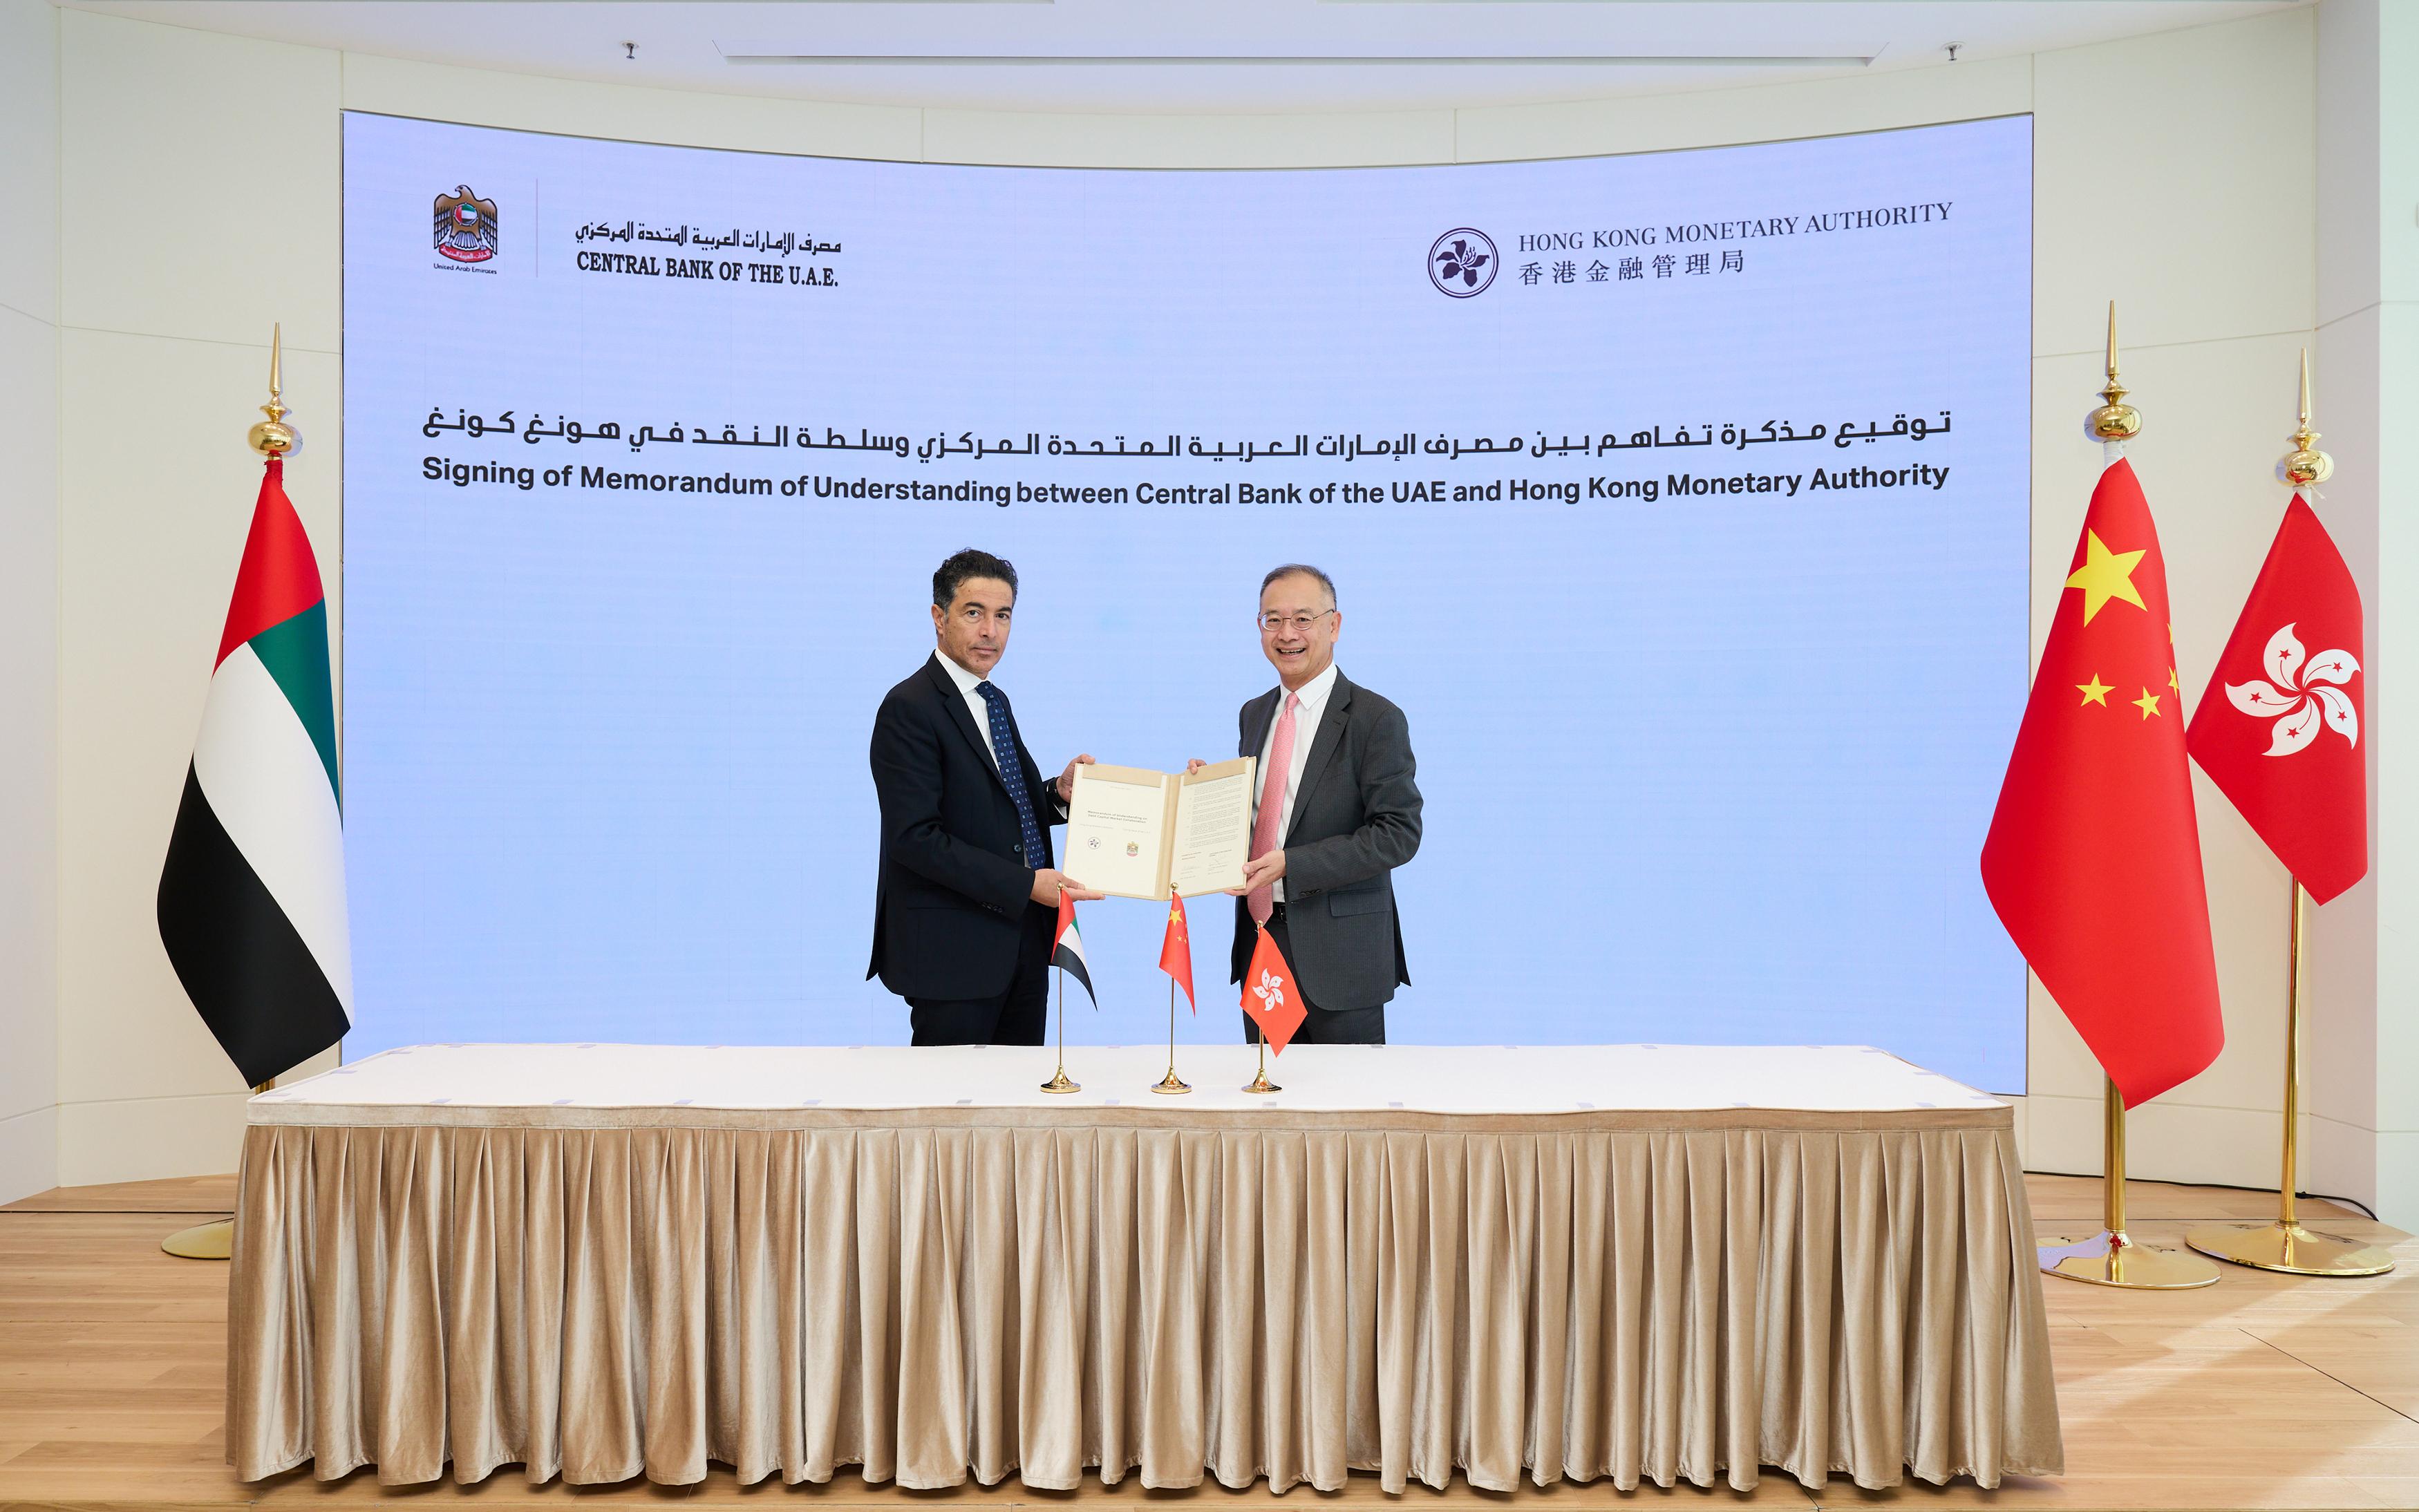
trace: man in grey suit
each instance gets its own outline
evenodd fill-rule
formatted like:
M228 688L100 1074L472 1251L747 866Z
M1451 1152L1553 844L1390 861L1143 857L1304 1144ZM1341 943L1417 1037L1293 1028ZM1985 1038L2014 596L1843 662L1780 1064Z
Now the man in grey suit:
M1248 702L1240 709L1239 754L1258 757L1252 851L1238 901L1231 973L1240 983L1263 923L1290 964L1308 1013L1296 1042L1383 1043L1385 1004L1409 980L1390 873L1411 859L1420 845L1422 806L1406 717L1396 704L1344 677L1333 659L1342 625L1333 582L1317 567L1290 563L1269 572L1262 584L1257 618L1262 651L1278 671L1281 686ZM1256 1042L1258 1030L1246 1016L1245 1042Z

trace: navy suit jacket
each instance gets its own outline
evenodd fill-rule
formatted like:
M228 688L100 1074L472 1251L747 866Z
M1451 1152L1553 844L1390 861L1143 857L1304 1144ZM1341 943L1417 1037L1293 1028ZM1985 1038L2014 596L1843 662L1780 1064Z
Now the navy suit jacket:
M1025 856L1019 816L963 696L935 656L887 693L875 717L869 757L880 807L881 842L874 932L868 975L902 996L948 1000L981 998L1005 991L1015 968L1022 931L1037 905L1030 899L1034 872L1054 865L1048 830L1066 817L1054 784L1036 766L1009 712L1019 767L1042 836L1043 855Z

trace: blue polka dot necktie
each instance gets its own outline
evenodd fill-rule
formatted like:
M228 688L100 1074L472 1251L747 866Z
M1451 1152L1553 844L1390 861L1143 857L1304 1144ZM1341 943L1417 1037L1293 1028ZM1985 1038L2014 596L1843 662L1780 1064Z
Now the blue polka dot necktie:
M1040 870L1046 863L1047 852L1025 783L1016 741L1010 726L1005 695L987 680L976 686L987 707L992 747L1002 781L1017 811L1021 825L1024 858L1027 865Z

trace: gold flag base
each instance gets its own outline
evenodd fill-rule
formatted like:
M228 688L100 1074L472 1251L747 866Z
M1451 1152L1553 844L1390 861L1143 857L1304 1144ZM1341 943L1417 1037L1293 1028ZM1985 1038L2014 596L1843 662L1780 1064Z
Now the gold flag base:
M1081 1089L1080 1084L1068 1077L1061 1066L1050 1080L1040 1085L1040 1089L1047 1093L1064 1094L1076 1092Z
M161 1249L170 1256L192 1259L225 1261L230 1258L232 1243L232 1219L219 1219L177 1231L162 1242Z
M2174 1249L2140 1243L2129 1234L2125 1212L2126 1177L2126 1109L2117 1085L2110 1079L2104 1086L2103 1174L2104 1211L2103 1229L2084 1240L2052 1241L2038 1246L2037 1263L2042 1273L2096 1285L2131 1289L2190 1289L2213 1285L2219 1278L2218 1267L2201 1257Z
M1154 1092L1163 1094L1178 1094L1188 1093L1193 1089L1191 1086L1180 1079L1172 1066L1165 1076L1150 1089Z
M2091 1284L2129 1289L2191 1289L2213 1285L2220 1277L2216 1266L2196 1255L2141 1243L2103 1230L2088 1240L2046 1242L2039 1250L2040 1269L2044 1273Z
M2380 1246L2315 1231L2297 1224L2273 1221L2265 1224L2207 1226L2187 1231L2184 1242L2201 1253L2247 1267L2307 1276L2366 1276L2385 1273L2396 1267L2392 1255Z
M2264 1224L2206 1225L2187 1231L2184 1242L2196 1251L2246 1267L2304 1276L2366 1276L2393 1271L2394 1257L2382 1247L2305 1228L2297 1218L2301 1021L2307 893L2297 878L2292 884L2288 965L2288 991L2278 1218ZM2307 353L2303 353L2302 428L2295 433L2296 450L2284 466L2309 476L2295 475L2296 485L2323 480L2331 464L2323 454L2309 450L2316 434L2308 430Z
M1246 1093L1260 1094L1275 1093L1282 1090L1282 1087L1268 1080L1266 1064L1267 1053L1265 1037L1255 1035L1258 1048L1258 1061L1254 1079L1240 1089Z

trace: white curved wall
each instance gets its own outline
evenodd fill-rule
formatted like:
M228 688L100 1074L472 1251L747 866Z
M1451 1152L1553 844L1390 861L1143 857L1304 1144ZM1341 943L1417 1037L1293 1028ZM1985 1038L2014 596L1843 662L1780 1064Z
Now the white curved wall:
M237 39L75 11L57 12L60 200L57 320L63 419L59 502L57 1068L59 1179L69 1184L230 1168L243 1088L183 1000L151 925L151 895L257 472L240 439L259 399L270 321L285 322L288 393L308 440L288 485L325 557L338 549L339 110L347 108L698 146L957 162L1183 167L1411 163L1624 152L1875 129L2031 111L2037 132L2035 548L2037 627L2045 627L2098 459L2077 424L2092 402L2104 301L2120 298L2128 378L2149 424L2134 455L2160 513L2179 605L2178 664L2188 691L2202 686L2282 506L2268 472L2281 448L2294 357L2318 324L2316 10L2303 9L2107 45L1833 81L1632 100L1456 111L1231 116L1028 115L806 103L635 89L488 73ZM2224 800L2203 786L2203 827L2231 1043L2214 1069L2134 1120L2134 1174L2257 1184L2273 1180L2279 1090L2286 880ZM2097 1170L2100 1079L2077 1040L2036 992L2025 1141L2037 1168ZM2308 1184L2368 1196L2376 1180L2374 1095L2321 1150ZM2374 1027L2375 992L2352 981L2324 1011ZM2334 1113L2360 1102L2356 1090L2316 1086L2304 1106ZM2338 949L2349 959L2376 947L2354 921Z

